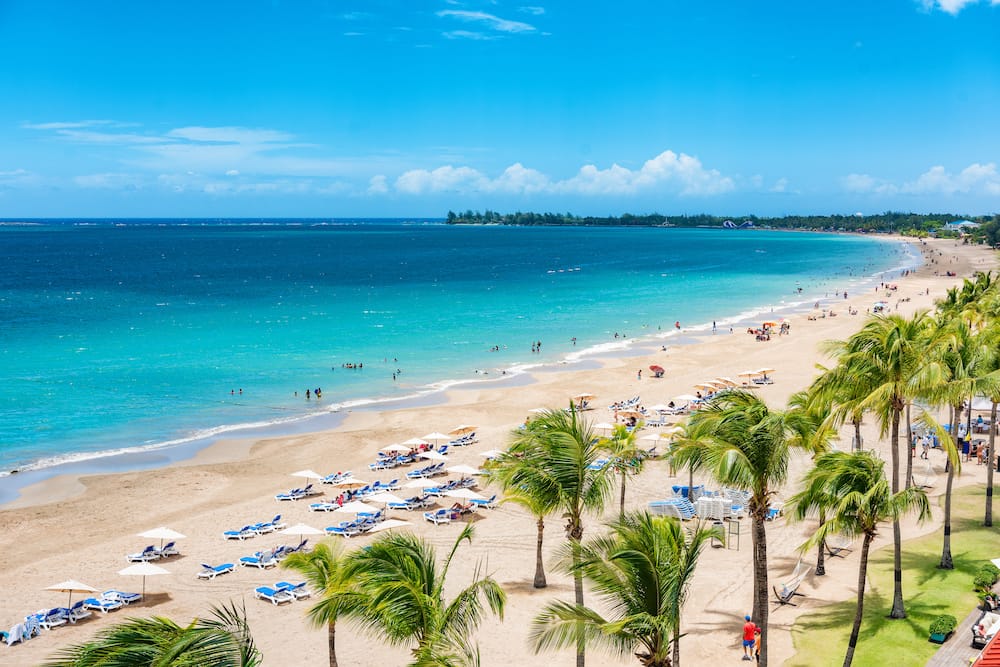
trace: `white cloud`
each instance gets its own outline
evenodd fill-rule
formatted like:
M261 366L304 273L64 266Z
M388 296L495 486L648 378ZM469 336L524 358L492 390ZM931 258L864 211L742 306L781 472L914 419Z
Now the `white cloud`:
M378 195L388 193L387 177L383 175L376 175L370 179L367 193L374 195Z
M251 129L239 127L211 127L194 126L174 129L167 133L166 137L185 139L197 142L229 143L240 144L260 144L287 141L292 139L293 135L281 131L266 129Z
M81 128L99 126L114 126L118 127L126 125L116 121L110 120L84 120L82 121L54 122L40 123L25 123L21 126L28 129L45 130L55 130Z
M95 174L81 175L72 178L73 183L81 188L90 189L135 190L142 188L145 184L145 178L139 175L130 173L99 173Z
M980 164L976 162L957 173L949 172L941 165L933 166L914 180L899 184L865 174L850 174L841 181L846 190L857 193L926 195L931 194L951 195L956 193L965 194L1000 195L1000 174L995 163Z
M938 9L944 12L952 15L956 15L963 10L966 6L979 3L981 0L920 0L920 3L924 9L929 11L934 9ZM1000 6L1000 0L989 0L989 4L993 6Z
M480 32L461 30L455 30L453 31L447 31L442 33L443 36L448 39L465 39L485 41L496 39L495 37Z
M235 169L230 169L224 173L228 176L236 176L240 175L240 171Z
M544 7L538 6L522 6L518 8L521 12L533 15L538 16L545 14L545 10Z
M770 189L771 192L780 193L786 192L788 184L788 179L783 177L778 179L775 183Z
M478 11L456 10L443 10L437 12L437 16L452 18L467 22L480 23L493 30L506 33L522 33L535 31L535 27L526 23L504 19L492 14Z
M593 165L584 165L574 177L556 182L544 174L515 162L496 178L492 180L474 168L448 165L432 170L417 169L406 172L397 179L395 186L398 191L407 194L420 194L446 192L477 193L503 192L513 194L569 194L599 196L632 194L642 191L664 191L693 196L721 194L735 189L734 181L713 169L705 169L697 158L667 150L646 163L637 171L615 164L605 170Z

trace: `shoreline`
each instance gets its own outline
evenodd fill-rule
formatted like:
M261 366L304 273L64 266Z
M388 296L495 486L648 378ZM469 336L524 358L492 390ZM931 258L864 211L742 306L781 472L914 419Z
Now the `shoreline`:
M25 614L66 599L41 590L56 581L72 577L100 589L131 589L137 581L116 576L127 555L148 543L134 534L162 524L189 536L178 543L182 555L159 563L172 572L147 584L147 602L115 618L98 615L84 623L62 627L0 653L0 665L40 664L61 646L82 641L125 616L163 615L184 623L222 601L243 599L255 640L265 654L265 664L325 665L325 633L313 629L303 617L309 603L278 607L252 600L253 588L283 579L288 573L244 568L208 583L195 580L199 562L238 562L238 557L290 541L279 533L242 542L222 540L220 532L281 513L290 524L302 522L321 528L345 517L309 512L307 503L277 503L274 494L301 484L289 473L308 467L323 473L353 469L362 480L401 478L403 471L373 474L366 467L381 446L464 423L477 425L479 443L449 452L453 463L479 465L481 451L505 446L510 432L535 407L563 407L572 396L584 391L598 395L586 417L596 422L610 418L609 403L639 394L647 405L685 393L705 378L736 375L744 369L775 368L775 384L758 388L761 398L777 408L816 376L820 341L845 338L860 327L873 292L859 290L837 307L838 317L810 321L807 310L786 316L792 332L763 343L742 331L692 336L698 342L634 356L606 358L598 368L565 368L533 373L532 385L493 388L480 383L442 392L445 401L418 408L352 411L335 430L216 443L185 462L145 471L58 477L32 487L23 499L0 509L5 530L0 536L10 588L0 603L0 625L14 623ZM464 586L480 563L508 592L508 606L502 628L489 621L476 636L486 664L518 663L526 667L543 667L570 654L532 654L526 642L531 619L550 600L572 597L572 580L553 569L552 560L563 539L561 521L554 515L546 521L545 551L549 588L536 592L530 584L535 562L535 520L519 507L505 504L476 516L473 543L461 547L448 578ZM681 650L688 664L711 663L739 656L738 631L752 595L749 573L752 559L748 521L741 522L739 549L705 549L685 607ZM962 247L946 241L916 247L954 257L955 265L926 265L897 282L899 290L889 299L912 298L899 306L902 314L927 306L973 271L997 268L997 255L985 247ZM789 629L799 615L828 602L850 598L858 575L852 560L828 565L827 577L806 579L801 606L772 613L770 654L779 663L795 654ZM792 524L782 518L768 525L769 573L774 584L791 573L810 523ZM344 665L404 664L408 652L356 635L350 623L338 635L338 656ZM687 472L671 478L667 464L652 460L645 472L629 481L627 507L635 509L668 495L669 484L686 484ZM417 513L394 512L441 553L451 547L458 527L430 525ZM780 498L787 498L810 459L797 453ZM585 537L593 537L618 509L614 502L604 517L587 517ZM655 362L667 368L665 379L637 378L636 370ZM982 468L965 466L956 483L962 484L984 474ZM614 666L634 663L593 652L595 664ZM864 426L868 443L879 442L874 424ZM345 544L349 548L364 546L372 538L360 536ZM931 275L945 268L958 271L955 278ZM859 310L857 317L845 314L848 305ZM488 497L497 489L479 489Z
M697 344L704 335L711 333L713 322L700 322L680 329L643 333L637 336L593 344L585 348L564 353L561 358L532 363L516 362L501 370L503 375L479 376L472 378L446 378L417 387L413 392L400 396L367 396L335 402L323 409L273 421L256 421L240 424L225 424L204 428L189 436L179 436L163 442L128 446L106 450L75 452L41 458L9 471L0 471L0 509L17 502L29 488L62 475L81 476L133 472L180 464L195 458L201 451L232 440L253 440L335 430L342 424L345 416L355 411L406 409L447 401L446 394L454 388L472 388L476 386L506 386L514 377L523 382L533 382L532 373L572 369L575 364L595 363L601 365L612 359L634 357L652 353L656 347ZM816 287L816 294L787 295L796 301L752 306L717 320L720 330L730 326L738 330L765 316L788 316L808 310L811 302L827 305L832 301L829 294L821 298ZM853 290L868 287L887 276L899 275L905 270L918 268L924 264L915 238L882 234L877 237L883 243L917 249L900 264L869 275L850 276L847 286ZM845 234L877 238L873 235L842 232L811 232L807 233Z

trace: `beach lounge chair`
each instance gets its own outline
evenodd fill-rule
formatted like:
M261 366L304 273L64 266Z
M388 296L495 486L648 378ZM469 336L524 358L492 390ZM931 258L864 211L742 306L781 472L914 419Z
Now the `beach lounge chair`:
M806 565L800 560L794 569L791 577L787 582L772 586L778 607L786 605L797 606L792 601L794 596L804 596L804 594L797 592L797 589L811 570L811 566Z
M122 608L125 604L123 602L94 598L88 598L84 600L84 608L99 611L105 614L109 612Z
M277 562L272 551L266 552L257 552L252 556L240 557L240 566L253 567L261 569L276 566Z
M281 581L276 583L274 588L280 591L284 591L289 593L297 600L305 599L311 596L311 592L306 587L306 583L302 582L297 584L293 584L285 581Z
M68 609L59 607L45 610L36 615L39 624L43 629L50 630L61 625L65 625L69 621L68 614Z
M296 488L284 493L275 494L275 499L279 501L294 501L299 500L305 497L304 489L300 488Z
M164 558L172 556L179 555L179 552L176 548L176 543L172 541L162 547L155 550L159 557Z
M469 503L472 507L481 508L493 509L496 507L497 495L495 494L487 499L480 499L476 498L470 499Z
M232 539L245 540L257 536L259 533L255 530L254 525L247 525L238 530L231 530L223 532L224 539Z
M329 512L334 511L340 507L340 505L334 502L323 501L321 502L311 503L309 506L310 511L321 512Z
M141 601L142 595L138 593L130 592L125 592L112 589L102 593L101 599L120 602L126 605L136 602Z
M438 509L436 512L425 512L423 515L424 519L437 525L444 523L449 523L452 519L452 511L449 509Z
M127 555L126 558L129 562L143 562L153 560L160 558L160 554L154 545L149 545L141 552Z
M86 609L84 600L79 600L70 607L67 612L68 620L72 623L76 623L76 622L92 616L92 612Z
M286 591L278 590L265 586L262 586L255 589L254 594L255 598L268 601L276 606L282 603L288 602L292 602L295 598L292 594Z
M335 526L330 526L325 528L326 535L338 535L347 538L357 535L363 532L361 526L356 522L343 522L342 524Z
M4 640L9 647L16 643L24 641L24 626L22 623L18 623L13 625L8 632L4 633Z
M196 574L197 578L209 580L213 579L219 575L232 572L235 566L231 563L225 563L215 566L210 565L205 563L201 563L202 570Z

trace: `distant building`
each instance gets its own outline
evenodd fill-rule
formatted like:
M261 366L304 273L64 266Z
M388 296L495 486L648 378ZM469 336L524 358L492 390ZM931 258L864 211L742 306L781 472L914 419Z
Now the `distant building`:
M966 220L963 220L945 224L942 229L946 231L950 231L962 233L967 233L972 230L978 229L981 225L978 223Z

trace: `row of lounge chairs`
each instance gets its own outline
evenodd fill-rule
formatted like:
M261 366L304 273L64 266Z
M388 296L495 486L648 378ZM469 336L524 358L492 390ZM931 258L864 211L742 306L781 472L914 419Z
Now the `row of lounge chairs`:
M338 535L347 538L367 532L371 530L379 523L386 519L384 511L380 510L374 513L364 512L358 513L355 521L345 521L333 526L329 526L325 528L326 534L331 536Z
M304 487L292 489L286 493L280 493L275 495L275 499L279 501L295 501L300 500L309 496L321 494L321 492L313 488L314 485L310 483Z
M276 583L274 587L262 586L256 588L254 592L255 598L271 602L275 606L280 604L297 600L301 600L310 597L311 593L306 587L306 583L302 582L297 584L282 581Z
M57 607L41 610L25 617L23 621L12 626L8 632L0 632L0 639L9 645L26 641L41 634L43 630L50 630L68 623L75 623L91 616L93 610L105 613L116 610L142 599L140 594L111 589L102 593L100 597L93 597L80 600L70 607Z
M441 474L446 474L444 468L445 462L434 464L415 470L409 471L405 474L408 479L415 479L426 478Z
M281 521L282 515L279 514L269 521L248 524L237 530L228 530L223 532L224 539L237 539L241 541L257 536L273 532L285 528L286 524Z
M146 562L177 555L180 553L176 548L175 542L171 541L159 549L153 545L148 546L140 552L126 555L126 559L130 562Z
M470 433L457 437L447 443L446 447L458 447L467 446L478 442L475 431Z

